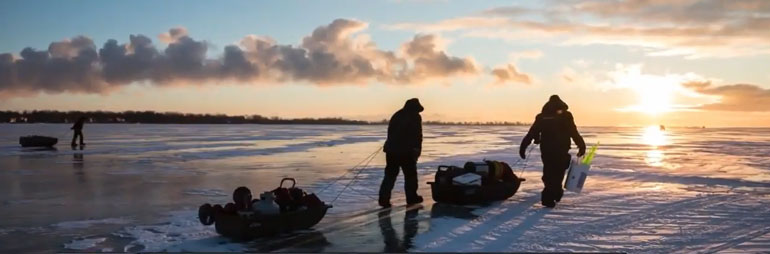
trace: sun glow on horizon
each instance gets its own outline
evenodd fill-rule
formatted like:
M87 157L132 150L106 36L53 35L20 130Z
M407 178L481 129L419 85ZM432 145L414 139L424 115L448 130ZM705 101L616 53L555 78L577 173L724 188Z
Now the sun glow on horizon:
M669 112L676 111L684 107L674 104L677 95L688 96L693 96L692 93L683 87L682 83L693 80L700 80L698 76L690 73L681 75L677 74L655 75L642 73L642 65L623 66L619 65L616 70L608 74L612 81L612 85L616 87L632 89L637 96L637 103L620 109L620 111L629 111L640 112L654 116Z

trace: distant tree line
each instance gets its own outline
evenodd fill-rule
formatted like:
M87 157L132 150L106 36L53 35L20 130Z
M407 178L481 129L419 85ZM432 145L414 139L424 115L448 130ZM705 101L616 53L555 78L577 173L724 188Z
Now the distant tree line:
M277 117L267 117L259 115L251 115L231 116L223 114L198 114L171 112L137 111L109 112L111 111L68 111L37 110L33 111L0 111L0 123L72 123L82 116L87 118L89 123L136 123L159 124L313 124L336 125L364 125L387 124L388 120L376 121L351 120L342 118L300 118L288 119ZM520 122L459 122L425 121L425 125L525 125Z

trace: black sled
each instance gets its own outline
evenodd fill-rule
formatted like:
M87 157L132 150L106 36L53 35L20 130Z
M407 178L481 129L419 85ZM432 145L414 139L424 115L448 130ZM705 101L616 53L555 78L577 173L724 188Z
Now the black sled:
M488 161L484 161L488 168L484 171L477 171L476 169L479 163L468 162L464 167L449 166L443 165L439 166L435 176L435 182L427 182L431 187L433 200L439 203L443 203L461 205L476 205L505 200L513 196L518 190L521 184L525 179L517 177L513 172L506 162ZM455 184L452 179L467 173L473 173L481 175L481 185L476 185L472 186Z
M41 136L34 135L32 136L23 136L19 138L19 142L22 147L52 147L57 144L58 140L58 139L53 137Z
M289 180L296 183L293 178L283 178L280 186L271 192L278 198L274 201L280 206L280 214L262 214L252 208L252 202L260 202L252 199L250 191L245 187L240 187L235 190L233 197L235 203L229 203L224 206L205 204L200 207L198 216L201 223L205 225L214 224L217 233L237 241L246 241L261 237L272 236L297 230L309 229L319 223L324 217L331 206L321 201L313 194L308 194L293 185L289 188L283 188L283 182Z

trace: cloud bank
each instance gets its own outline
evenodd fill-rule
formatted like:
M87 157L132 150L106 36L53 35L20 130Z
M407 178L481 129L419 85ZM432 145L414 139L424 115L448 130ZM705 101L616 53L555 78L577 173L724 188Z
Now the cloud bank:
M297 45L279 44L269 37L250 35L243 38L238 45L227 45L221 57L207 58L210 44L204 41L193 39L184 28L174 28L158 36L160 41L168 44L165 49L157 48L149 37L142 35L130 35L126 44L110 38L99 49L90 38L82 36L51 43L46 51L26 47L16 56L9 53L0 54L0 95L13 95L34 94L39 92L56 93L68 92L91 93L106 93L123 85L138 82L145 82L155 85L182 84L233 81L258 83L265 82L305 82L320 85L363 84L375 81L393 84L411 84L460 75L472 75L480 73L474 59L449 56L438 44L440 38L435 35L418 34L411 40L404 43L399 52L382 50L364 34L358 34L367 27L366 23L357 20L337 19L331 23L317 28Z
M603 44L637 46L645 49L649 55L656 56L680 55L690 58L747 56L770 53L770 0L742 0L738 1L722 0L628 0L606 1L568 0L566 1L550 1L536 7L507 6L490 9L476 14L428 23L399 23L386 26L391 29L435 32L450 31L461 31L465 36L517 40L543 40L565 44Z
M721 97L720 101L716 103L712 103L698 106L697 108L706 110L727 111L762 112L770 111L770 89L764 89L756 85L746 84L738 84L719 86L712 85L711 82L689 82L682 85L685 87L691 89L701 94L714 95Z

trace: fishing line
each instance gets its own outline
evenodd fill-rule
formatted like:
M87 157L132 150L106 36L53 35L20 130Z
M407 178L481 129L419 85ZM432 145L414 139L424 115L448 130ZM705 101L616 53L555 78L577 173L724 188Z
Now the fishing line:
M65 138L69 135L66 135L72 130L66 130L66 131L59 135L58 137L60 137L62 139L67 139Z
M527 166L527 162L530 156L531 151L536 147L540 145L539 144L535 144L535 146L532 146L530 147L525 155L525 159L523 161L523 166L522 168L519 176L520 178L523 177L523 174ZM519 161L522 161L520 158Z
M371 156L363 167L360 167L354 176L351 181L348 182L338 194L330 203L334 203L347 189L352 183L356 181L356 179L361 172L369 165L371 161L373 161L382 149L382 147L379 147ZM363 195L371 199L374 199L368 195L364 194Z
M372 161L379 155L379 149L374 156L370 159L366 163L363 167L359 168L358 172L356 173L352 179L348 184L349 185L358 180L358 177L363 170L367 168L371 162ZM376 201L377 199L372 198L370 195L363 193L362 193L355 189L352 188L350 189L366 197ZM343 191L343 193L345 189L344 187Z
M354 166L338 177L319 191L315 193L321 193L339 181L349 173L356 169L358 167L366 161L369 160L369 161L374 158L373 157L377 155L382 148L383 147L379 147L376 151L369 155L361 161Z

